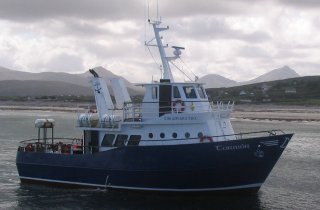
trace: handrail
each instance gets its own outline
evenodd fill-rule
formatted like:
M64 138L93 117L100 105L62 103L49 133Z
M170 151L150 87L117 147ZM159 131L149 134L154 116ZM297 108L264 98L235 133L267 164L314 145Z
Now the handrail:
M119 123L124 121L129 122L141 122L156 119L165 114L182 114L184 113L193 114L213 112L229 112L233 110L234 102L227 102L229 103L217 102L216 104L207 100L187 100L182 102L181 106L175 107L176 100L166 101L169 103L162 106L157 106L160 102L125 102L122 111L118 109L114 109L113 115L110 115L111 119L114 116L120 117L119 120L112 120L98 119L97 113L93 113L89 111L84 113L78 113L77 127L83 127L106 128L118 129ZM145 104L153 104L156 106L142 106Z
M270 135L270 136L274 136L279 135L277 132L281 133L280 135L284 134L286 133L282 130L269 130L265 131L259 131L251 132L239 133L224 135L208 136L206 137L217 138L235 136L240 136L254 134L261 134L266 133ZM199 139L199 137L195 137L197 138L193 138L169 139L162 139L156 140L158 139L152 139L153 143L155 141L169 141L186 140L190 140ZM75 140L80 141L83 139L75 138L53 138L53 140ZM18 142L21 143L28 143L28 141L38 141L38 139L28 139L30 140L25 140ZM151 141L149 140L145 140L141 139L140 142L147 141ZM52 140L50 139L52 138L48 139L46 140ZM53 144L49 144L47 145L51 145ZM39 139L42 140L44 139ZM238 138L237 140L239 140Z
M87 153L91 154L95 152L99 152L101 148L107 148L104 146L96 146L88 145L90 146L83 145L83 140L76 138L53 138L53 140L68 140L68 143L64 142L47 143L39 142L38 139L34 139L24 140L20 142L21 146L18 147L18 151L27 152L37 152L71 154L87 154ZM250 132L233 134L216 136L203 136L205 137L215 139L213 138L218 138L232 136L241 136L239 138L232 139L228 141L235 141L243 139L243 135L259 134L266 133L270 136L282 135L285 134L282 130L271 130L267 131ZM200 137L196 138L192 138L174 139L152 139L151 141L154 142L183 141L189 141L199 139ZM138 143L130 146L139 146L139 142L151 142L148 140L131 140L131 143L135 142ZM130 145L124 145L120 147L129 146ZM116 146L112 146L112 148L117 148ZM78 141L75 145L74 141ZM251 138L246 138L249 139ZM39 139L42 140L44 139Z
M36 141L34 140L38 141L45 140L49 141L53 139L49 137L49 138L44 139L42 138L38 139L40 138L29 139L20 141L19 143L27 143L29 141ZM58 138L54 137L53 140L74 140L72 141L77 140L81 140L83 139L77 138L60 138L60 137Z

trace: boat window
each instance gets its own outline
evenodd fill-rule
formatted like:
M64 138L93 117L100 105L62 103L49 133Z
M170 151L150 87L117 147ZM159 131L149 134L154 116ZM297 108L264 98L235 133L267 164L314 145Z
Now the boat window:
M172 135L173 138L177 138L177 133L174 132Z
M181 96L179 90L177 86L173 86L173 97L176 98L181 98Z
M186 132L185 135L186 138L189 138L190 137L190 133L188 132Z
M149 133L148 137L149 135L149 138L153 138L153 133Z
M111 147L113 143L115 136L114 134L106 134L103 139L103 140L101 144L102 147Z
M198 133L198 138L202 138L203 137L203 133L201 132Z
M127 146L135 146L139 145L139 143L141 139L141 135L131 135L128 142Z
M185 86L183 87L184 91L184 92L186 96L186 98L197 98L197 96L195 90L193 86Z
M163 138L165 137L165 134L164 133L160 133L160 137Z
M157 89L159 88L155 87L152 87L152 99L157 99L158 97L158 93Z
M197 89L198 93L201 99L202 98L206 98L205 93L202 87L200 86L198 86Z
M114 146L116 147L120 147L125 146L125 143L128 137L128 135L118 135L115 141Z

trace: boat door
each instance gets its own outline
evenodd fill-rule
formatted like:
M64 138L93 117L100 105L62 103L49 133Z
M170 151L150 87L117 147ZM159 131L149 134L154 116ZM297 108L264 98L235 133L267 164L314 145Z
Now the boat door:
M168 84L160 84L159 87L159 117L160 117L165 114L170 113L171 113L171 102L172 92L171 90L172 86Z
M97 131L84 131L84 144L86 149L86 153L94 153L99 151L99 132Z

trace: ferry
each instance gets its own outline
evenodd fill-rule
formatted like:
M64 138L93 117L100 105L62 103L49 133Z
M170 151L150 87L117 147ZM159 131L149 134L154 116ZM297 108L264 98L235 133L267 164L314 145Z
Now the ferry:
M174 193L229 192L257 192L265 181L293 136L292 132L287 134L280 130L261 131L246 133L235 133L230 120L230 115L234 106L233 102L210 102L202 83L196 81L188 82L175 82L171 69L174 60L179 59L184 48L173 46L173 56L167 56L166 46L162 41L161 32L170 28L161 26L161 21L148 20L156 36L145 45L158 47L161 60L163 73L161 80L139 85L145 89L143 100L137 102L133 101L121 79L112 79L111 83L115 99L114 104L105 81L94 69L90 70L91 76L90 80L96 103L95 109L89 109L77 114L76 129L83 133L83 138L55 138L53 132L55 124L54 119L37 119L34 124L38 130L38 138L20 142L16 157L16 164L21 182L41 183L68 186L100 188L110 190L120 190Z

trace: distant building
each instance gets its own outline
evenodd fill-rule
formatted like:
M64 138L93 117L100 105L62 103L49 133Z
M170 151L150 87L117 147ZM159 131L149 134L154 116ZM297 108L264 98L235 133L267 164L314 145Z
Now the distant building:
M285 94L296 94L296 88L290 87L286 88L285 89Z
M253 101L250 99L240 99L239 101L243 103L251 103Z
M246 96L248 94L245 90L241 90L239 94L241 96Z
M269 85L264 83L261 87L262 92L264 93L272 88L273 87Z

